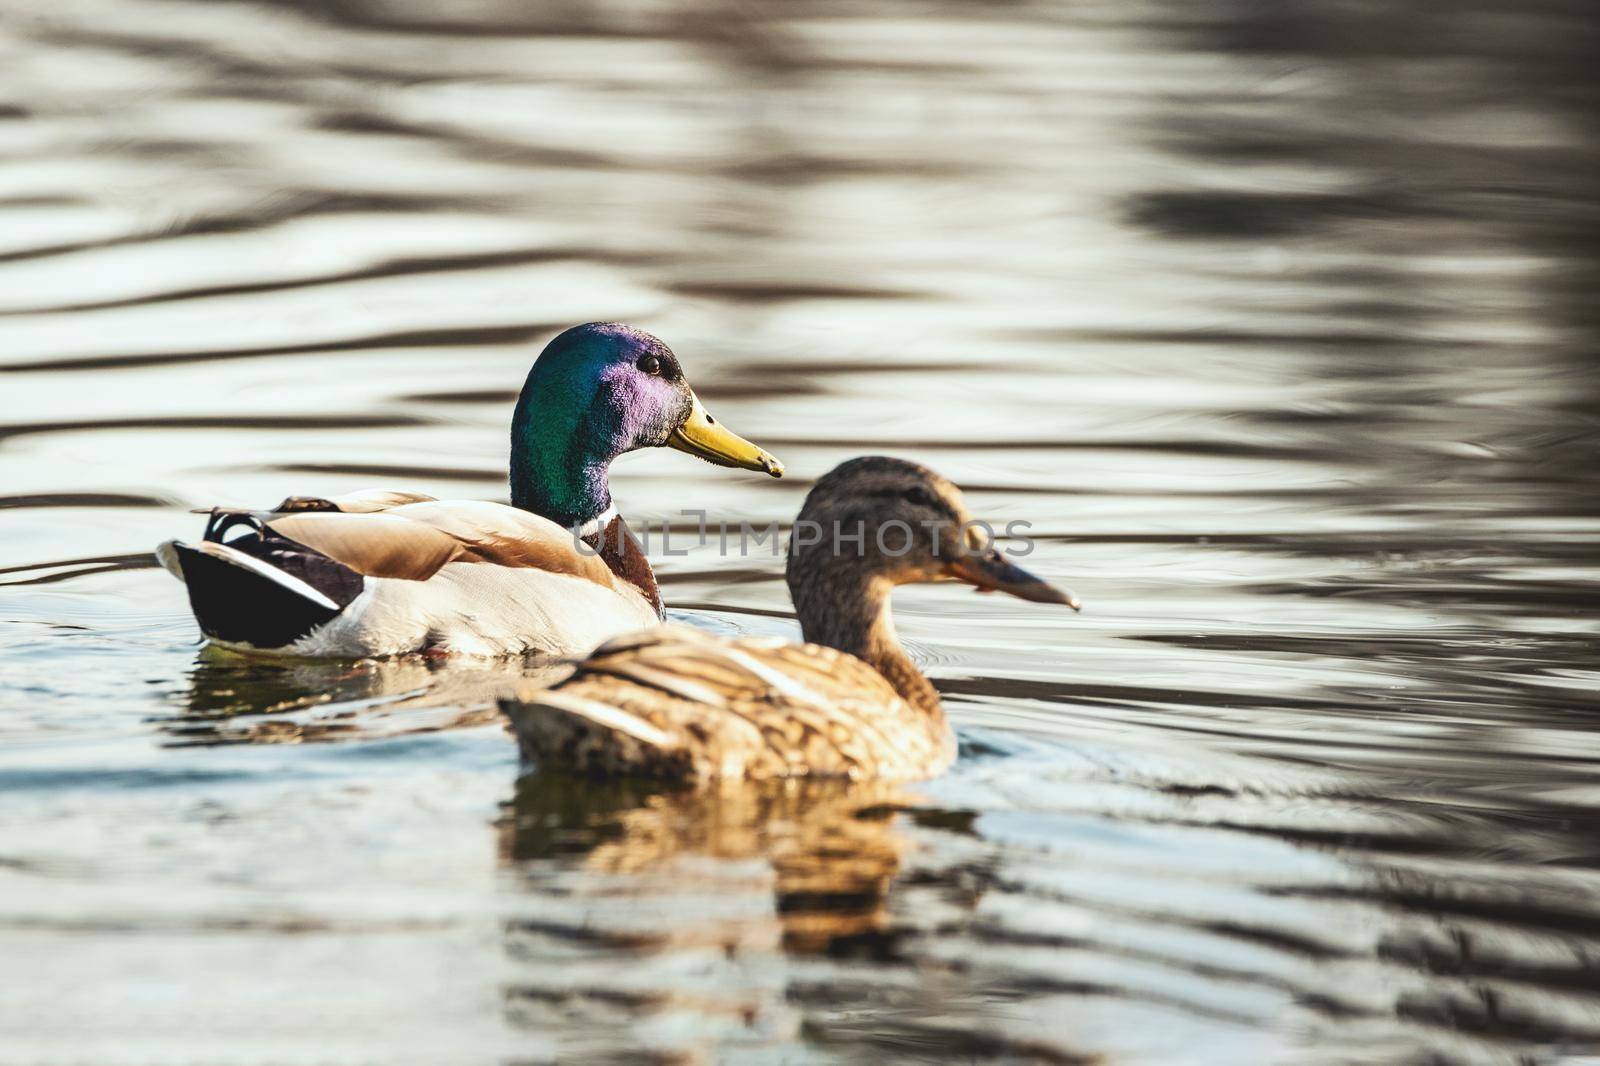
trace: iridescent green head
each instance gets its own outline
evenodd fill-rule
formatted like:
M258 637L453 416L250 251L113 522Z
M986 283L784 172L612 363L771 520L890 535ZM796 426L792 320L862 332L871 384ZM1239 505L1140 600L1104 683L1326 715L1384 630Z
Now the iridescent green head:
M590 323L570 328L549 342L531 369L516 406L511 431L511 491L513 504L568 526L582 525L601 515L611 504L607 475L611 461L626 452L645 447L671 446L719 465L745 468L781 477L783 468L776 458L723 427L707 413L686 381L676 356L661 340L647 333L618 323Z

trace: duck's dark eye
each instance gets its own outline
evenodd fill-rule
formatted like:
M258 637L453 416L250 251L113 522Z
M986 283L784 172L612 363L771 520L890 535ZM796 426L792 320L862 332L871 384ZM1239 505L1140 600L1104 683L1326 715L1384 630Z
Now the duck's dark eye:
M920 506L933 507L935 502L932 496L925 488L918 486L905 491L903 495L908 502Z
M647 374L660 376L662 369L662 363L659 357L653 355L647 355L640 359L637 365L640 370Z

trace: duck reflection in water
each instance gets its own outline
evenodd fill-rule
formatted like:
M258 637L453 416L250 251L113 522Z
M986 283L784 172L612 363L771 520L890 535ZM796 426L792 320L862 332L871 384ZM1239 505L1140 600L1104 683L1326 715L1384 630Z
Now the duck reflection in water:
M836 962L847 959L854 973L901 974L919 931L910 916L925 899L903 877L923 810L921 799L890 783L832 780L725 781L684 788L636 779L599 780L539 771L522 779L500 823L500 849L509 889L503 933L512 971L503 991L507 1021L530 1034L574 1034L557 1049L563 1059L716 1061L742 1048L761 1055L800 1053L860 1006L860 988L836 987Z
M899 819L918 798L892 784L821 779L754 782L712 782L688 789L634 779L599 780L536 772L523 778L501 824L501 855L527 892L558 894L567 899L652 896L683 897L690 913L671 915L668 907L642 907L626 940L662 946L694 941L733 952L742 947L777 948L796 954L875 955L885 950L890 936L887 902L909 844ZM544 912L522 931L557 940L612 939L583 925L567 928ZM691 897L702 895L708 901L731 886L746 885L744 905L695 917ZM755 897L765 902L753 909L746 905ZM650 929L653 915L663 922Z
M492 724L497 718L493 700L512 682L549 683L565 671L547 661L479 660L444 661L421 657L355 660L321 660L251 656L208 645L201 649L187 675L187 690L178 692L184 711L154 721L172 746L265 743L292 743L368 739Z

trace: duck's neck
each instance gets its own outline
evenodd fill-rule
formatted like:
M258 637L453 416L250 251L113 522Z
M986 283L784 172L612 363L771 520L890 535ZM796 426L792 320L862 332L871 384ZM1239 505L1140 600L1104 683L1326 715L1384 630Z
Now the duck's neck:
M598 453L577 432L577 419L535 404L526 390L517 407L512 426L510 460L510 486L513 505L571 528L587 526L611 507L608 470L613 455Z
M899 642L892 619L890 597L893 586L888 580L848 565L837 565L818 572L800 567L790 574L789 584L805 640L840 650L860 658L879 672L908 704L935 716L943 716L938 693L930 681L919 671Z

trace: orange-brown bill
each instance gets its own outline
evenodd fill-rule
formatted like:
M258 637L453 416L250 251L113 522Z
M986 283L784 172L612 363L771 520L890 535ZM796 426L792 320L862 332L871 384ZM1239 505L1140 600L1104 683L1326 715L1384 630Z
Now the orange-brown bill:
M1080 600L1070 591L1059 588L1012 563L998 550L992 548L985 552L964 554L946 564L946 573L951 577L971 584L981 592L1000 591L1022 599L1034 602L1062 604L1076 611L1081 609Z

